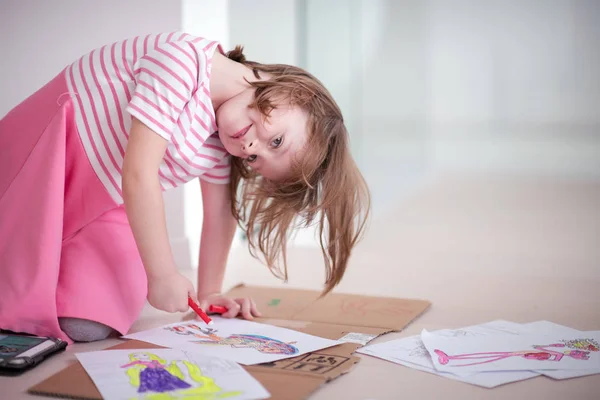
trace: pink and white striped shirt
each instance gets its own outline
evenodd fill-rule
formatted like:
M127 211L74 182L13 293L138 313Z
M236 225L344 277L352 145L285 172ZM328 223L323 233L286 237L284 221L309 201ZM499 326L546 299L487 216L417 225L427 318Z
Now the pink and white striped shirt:
M222 50L217 42L179 32L172 32L133 38L102 47L86 54L67 68L66 75L70 92L75 93L76 124L87 155L96 173L118 205L123 203L121 182L124 153L129 136L131 120L127 113L141 121L159 135L169 142L159 170L160 183L163 190L178 186L196 177L211 182L224 184L229 182L230 158L218 137L214 110L211 103L209 82L212 57L217 49Z

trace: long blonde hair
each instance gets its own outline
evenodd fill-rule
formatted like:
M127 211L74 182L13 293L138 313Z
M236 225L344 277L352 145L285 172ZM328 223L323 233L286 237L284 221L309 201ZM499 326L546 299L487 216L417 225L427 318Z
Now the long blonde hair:
M326 267L325 294L332 290L342 279L352 250L364 231L370 208L370 196L366 183L350 153L348 133L345 126L341 111L331 95L321 82L312 75L298 67L280 64L266 65L246 60L241 45L227 53L228 58L241 63L252 69L256 77L260 78L260 71L270 75L270 79L247 82L255 88L255 99L253 104L265 117L283 101L292 106L298 106L308 114L308 142L300 160L295 164L295 177L283 182L272 182L263 178L246 165L245 159L233 158L230 187L233 213L242 227L246 230L250 252L255 258L257 248L274 275L284 280L288 278L286 246L295 221L299 218L301 222L299 226L318 224L319 239ZM283 259L283 267L276 266L279 259Z

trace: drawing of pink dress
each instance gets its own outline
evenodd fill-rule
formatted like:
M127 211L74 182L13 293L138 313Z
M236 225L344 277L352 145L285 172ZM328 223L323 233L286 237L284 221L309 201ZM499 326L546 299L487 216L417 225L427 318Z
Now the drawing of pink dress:
M549 361L559 362L564 357L570 357L576 359L585 360L589 358L588 352L573 350L565 352L557 352L546 347L565 347L565 344L552 344L545 346L533 346L534 350L530 350L509 352L486 352L449 355L438 349L433 350L438 357L438 362L442 365L446 365L454 361L459 362L463 360L484 360L475 362L453 365L458 367L489 363L512 357L521 357L528 360Z
M146 298L146 275L123 208L117 205L96 175L87 157L75 125L74 98L69 92L64 71L16 107L0 120L0 275L0 328L17 332L56 337L71 342L70 338L59 328L58 317L71 317L87 319L103 323L125 334L140 313Z

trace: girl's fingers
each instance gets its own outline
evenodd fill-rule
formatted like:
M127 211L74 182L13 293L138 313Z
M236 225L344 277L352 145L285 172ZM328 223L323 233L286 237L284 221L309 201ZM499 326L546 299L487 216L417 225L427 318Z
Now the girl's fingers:
M250 320L253 319L253 318L251 310L252 306L251 300L247 298L243 298L245 299L236 299L236 303L237 302L242 305L241 306L241 313L244 319Z
M201 309L206 312L209 305L209 304L208 300L204 299L203 299L199 301L198 304Z
M253 299L250 299L251 307L251 312L255 317L259 317L263 315L258 311L256 304Z
M225 313L221 315L225 318L233 318L237 316L240 311L241 307L238 303L231 299L227 298L222 298L223 300L220 305L224 306L229 310Z

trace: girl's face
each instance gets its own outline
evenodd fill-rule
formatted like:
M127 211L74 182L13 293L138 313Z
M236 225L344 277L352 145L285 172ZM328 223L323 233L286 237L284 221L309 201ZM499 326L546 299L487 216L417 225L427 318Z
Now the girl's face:
M137 360L144 361L151 361L151 359L149 355L144 353L137 353L133 355Z
M308 114L298 107L281 106L273 110L267 121L258 109L247 107L253 102L255 89L249 88L222 104L218 109L216 114L220 140L228 152L233 156L245 159L250 167L269 180L277 181L285 179L291 175L294 159L299 156L307 141L308 135L307 128Z

